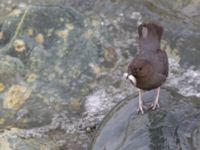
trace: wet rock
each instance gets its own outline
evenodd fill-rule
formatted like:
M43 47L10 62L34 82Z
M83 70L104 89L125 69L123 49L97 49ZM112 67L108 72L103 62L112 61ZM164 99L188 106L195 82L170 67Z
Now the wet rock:
M23 63L20 59L7 55L0 55L0 81L6 85L12 84L12 83L16 78L16 76L20 76L24 74L25 72L25 67ZM5 83L6 82L8 83Z
M65 8L44 6L30 6L19 11L14 10L12 14L8 16L2 25L1 31L5 34L10 34L6 46L1 49L1 55L0 59L1 63L0 81L4 79L5 75L10 76L10 84L2 82L2 91L7 87L6 94L2 93L1 95L4 100L4 109L13 108L20 111L26 109L26 115L21 115L23 116L18 118L16 123L14 120L9 123L22 127L30 128L51 122L53 115L67 108L77 113L81 111L83 103L83 96L88 94L90 90L90 82L95 79L95 74L89 64L98 64L99 60L97 44L93 35L85 36L85 34L88 30L88 26L85 26L84 19L82 15L74 9L69 7ZM12 111L12 117L14 117L17 112ZM13 88L12 85L19 85L19 88ZM28 91L27 92L21 87L27 87ZM36 119L35 116L41 116ZM7 90L9 89L17 89L15 90Z
M187 97L192 95L199 97L199 53L199 16L199 4L197 1L179 0L180 1L130 0L64 0L54 1L50 0L46 1L24 0L2 0L1 6L0 27L0 99L2 104L13 85L18 85L27 88L31 93L28 98L18 103L16 109L3 108L3 105L0 106L0 126L3 131L10 126L23 129L16 141L22 142L30 139L38 150L38 143L49 143L45 140L53 142L52 148L57 148L65 150L87 150L92 136L102 120L109 111L113 107L128 96L136 93L137 90L121 78L126 69L129 61L133 58L137 51L137 25L144 21L154 20L160 22L165 28L165 38L162 43L165 50L167 50L170 58L170 76L165 86ZM199 134L199 130L195 129L192 140L198 148ZM24 42L18 42L15 46L15 40L20 40ZM151 139L145 135L147 143ZM163 143L162 138L158 137L161 144ZM25 149L32 149L32 144ZM18 92L23 95L24 92ZM12 132L10 134L17 135Z
M54 146L56 145L51 141L47 141L49 140L44 138L32 139L24 139L20 137L20 130L15 128L12 128L8 130L3 131L5 132L0 135L0 149L9 150L29 150L44 149L55 150L59 150L58 146ZM44 141L47 144L43 144Z
M189 150L196 149L200 148L196 141L200 136L198 132L199 131L200 115L199 109L200 105L196 103L197 101L192 98L185 98L177 94L170 90L162 90L160 99L161 103L161 109L154 111L146 111L144 115L138 115L136 111L138 103L138 99L137 97L133 99L130 97L126 99L114 108L107 116L102 123L97 133L91 149L94 150L113 150L117 149L122 150L149 150L153 149L155 150L160 149L164 150L171 149L169 150L180 149ZM155 93L152 91L144 94L144 100L146 105L150 104L150 102L155 98Z
M107 67L111 66L112 68L115 64L117 60L117 55L114 49L110 48L106 48L104 51L105 66L109 66Z
M86 150L88 146L88 138L85 134L80 139L79 127L85 98L95 85L94 82L98 73L97 69L92 68L92 64L99 65L100 56L99 54L102 49L93 33L90 23L85 19L83 15L71 7L63 8L55 6L30 6L20 10L16 9L6 18L1 27L1 36L0 40L1 44L0 67L0 96L2 104L0 112L1 116L0 121L0 125L3 130L8 126L26 129L16 138L23 146L23 141L19 137L28 138L33 138L35 148L40 143L37 138L48 136L49 140L56 141L55 145L52 145L52 149L57 149L57 146L67 149L81 149L82 145ZM12 145L12 142L3 139L5 145ZM25 149L32 149L31 144L29 148L27 145ZM16 133L10 133L13 137ZM76 142L71 141L72 138Z

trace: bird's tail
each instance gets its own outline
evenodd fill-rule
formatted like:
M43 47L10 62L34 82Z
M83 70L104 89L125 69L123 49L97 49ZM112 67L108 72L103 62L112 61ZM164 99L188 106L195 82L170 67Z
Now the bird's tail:
M138 28L139 40L139 52L148 52L152 51L150 52L157 51L159 48L160 50L160 43L164 28L159 25L155 23L145 23L141 24Z
M163 29L164 31L163 27L162 27L159 25L155 23L144 23L140 25L139 24L138 29L139 39L150 38L155 38L159 40L160 42L163 33Z

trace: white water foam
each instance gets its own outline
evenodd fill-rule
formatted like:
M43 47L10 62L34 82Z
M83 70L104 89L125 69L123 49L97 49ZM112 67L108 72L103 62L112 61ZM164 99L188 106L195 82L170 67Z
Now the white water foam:
M169 60L170 68L170 72L169 77L166 84L169 87L173 87L177 89L179 94L183 95L184 96L195 96L200 97L200 70L194 68L196 67L192 66L186 69L181 67L178 63L178 62L173 59L170 58Z

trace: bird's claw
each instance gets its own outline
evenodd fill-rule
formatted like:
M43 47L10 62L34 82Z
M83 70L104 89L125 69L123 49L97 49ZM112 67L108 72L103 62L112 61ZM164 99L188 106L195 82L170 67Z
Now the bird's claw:
M154 103L150 105L150 107L152 110L156 110L157 108L161 108L160 107L159 103Z
M143 105L142 105L138 107L137 111L138 115L139 113L144 114L144 109L148 108L147 107Z
M141 111L141 114L144 114L144 111L142 107L140 109L140 106L137 110L138 115Z

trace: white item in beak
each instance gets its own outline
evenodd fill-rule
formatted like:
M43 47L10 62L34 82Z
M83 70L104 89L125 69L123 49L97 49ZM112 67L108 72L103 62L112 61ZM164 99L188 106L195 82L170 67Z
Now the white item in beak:
M136 79L133 75L129 75L128 77L131 82L135 85L136 85Z

